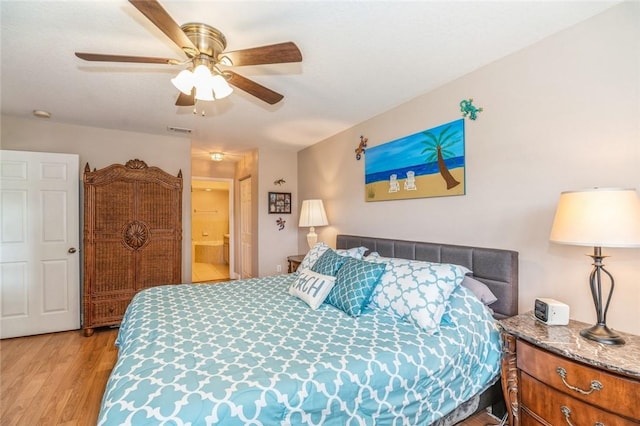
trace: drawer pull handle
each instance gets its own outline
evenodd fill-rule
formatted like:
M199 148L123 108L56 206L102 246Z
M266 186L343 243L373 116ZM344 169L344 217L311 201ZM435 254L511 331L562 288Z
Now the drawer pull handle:
M602 383L596 380L592 380L590 385L590 389L587 391L571 385L566 382L567 373L565 369L561 367L556 367L556 373L561 377L562 381L566 387L572 390L580 393L584 395L588 395L595 391L598 391L603 389Z
M565 418L566 423L570 426L574 426L570 419L571 411L569 408L563 405L563 406L560 407L560 409Z
M570 419L571 411L568 407L564 406L561 406L560 408L563 415L564 415L566 423L570 426L574 426ZM595 424L594 422L594 426L605 426L604 424L600 422L596 422Z

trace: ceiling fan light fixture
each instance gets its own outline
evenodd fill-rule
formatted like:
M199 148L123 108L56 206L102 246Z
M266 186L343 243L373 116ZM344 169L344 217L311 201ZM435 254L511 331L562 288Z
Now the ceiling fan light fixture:
M195 99L201 101L214 101L215 99L213 95L213 92L210 86L208 88L205 84L205 86L199 86L201 87L196 86L195 95Z
M210 78L211 74L211 73L210 69L205 65L201 64L194 69L193 73L194 81L194 85L198 86L198 85L203 83Z
M282 95L232 71L225 71L224 75L217 66L246 66L302 62L302 54L294 42L286 42L226 52L227 42L223 33L211 26L203 23L193 22L179 25L160 4L160 0L129 0L131 4L170 39L176 47L180 48L187 57L186 61L169 58L75 52L76 57L88 61L137 63L142 64L188 65L193 71L183 71L171 80L173 84L180 92L175 105L181 107L195 105L195 92L201 92L196 99L213 101L227 96L232 92L230 87L216 88L214 93L214 85L210 83L211 93L195 81L200 73L197 69L202 65L209 72L204 74L211 80L212 75L221 75L239 89L271 105L278 103L283 99Z
M220 75L213 75L211 78L211 85L216 99L221 99L226 97L230 95L233 91L233 90L224 77Z
M194 79L194 85L196 89L195 98L202 101L214 101L212 78L211 72L207 66L203 65L198 65L195 69L193 73Z
M194 83L194 77L192 72L188 70L183 70L175 77L171 81L174 86L183 93L190 96Z

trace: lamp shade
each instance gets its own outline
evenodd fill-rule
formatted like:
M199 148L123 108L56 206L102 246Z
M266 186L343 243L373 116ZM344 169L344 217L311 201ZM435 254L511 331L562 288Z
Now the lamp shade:
M211 85L216 99L221 99L226 97L230 95L233 91L231 87L227 82L223 76L219 75L212 75L211 80Z
M318 199L312 199L308 200L303 200L299 223L299 227L305 227L326 226L328 223L322 200Z
M603 188L595 188L586 190L562 192L558 203L550 237L550 241L558 243L583 246L606 247L640 247L640 200L634 189Z
M191 91L194 85L194 81L192 72L188 70L183 70L174 78L171 81L175 87L183 93L189 95L191 94Z

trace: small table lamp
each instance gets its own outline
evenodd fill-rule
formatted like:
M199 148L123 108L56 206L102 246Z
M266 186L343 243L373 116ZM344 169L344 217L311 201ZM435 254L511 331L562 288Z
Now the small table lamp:
M597 324L580 332L581 336L600 343L615 345L625 344L622 337L606 326L606 316L614 288L614 278L604 267L602 261L606 256L602 255L601 247L640 247L640 200L634 189L616 189L597 188L588 190L564 192L560 196L550 237L551 241L556 243L595 247L592 256L594 267L590 275L590 286L597 316ZM606 300L603 299L601 277L603 273L609 277L610 287Z
M315 226L326 226L328 223L322 200L318 199L312 199L308 200L303 200L300 216L299 227L310 227L309 233L307 235L307 241L310 248L311 248L317 243L317 235L315 232Z

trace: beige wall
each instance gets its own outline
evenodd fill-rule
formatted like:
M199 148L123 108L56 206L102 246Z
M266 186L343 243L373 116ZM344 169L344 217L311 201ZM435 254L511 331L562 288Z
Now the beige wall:
M318 229L319 239L334 245L336 233L344 233L505 248L520 251L520 312L531 310L535 296L552 297L570 304L572 318L592 323L596 320L588 284L591 261L586 255L590 248L555 245L547 240L560 191L598 186L640 188L640 19L640 2L627 2L591 19L480 69L437 90L419 97L300 152L298 157L299 199L317 197L324 199L330 226ZM476 121L466 120L466 196L366 203L364 191L364 161L356 161L353 155L361 134L369 138L370 147L460 118L458 102L471 96L484 110ZM607 323L615 329L640 334L640 249L604 249L610 256L605 263L616 279L616 286ZM304 233L299 232L298 249L305 248Z
M185 282L191 282L191 243L189 238L191 234L190 193L191 169L190 148L190 140L179 137L154 135L65 124L33 118L21 118L3 115L1 130L1 148L9 150L35 151L61 153L74 153L80 156L80 180L85 166L88 162L91 169L99 169L115 163L123 164L132 159L137 158L143 160L150 166L156 166L171 174L176 175L182 170L183 182L183 244L182 275Z
M301 202L297 193L297 153L288 151L260 149L259 154L259 189L258 193L259 229L259 276L272 275L287 272L287 265L286 256L298 254L297 238L298 234L298 216ZM292 197L291 214L268 214L268 192L290 192ZM279 217L285 221L285 229L279 230L276 222ZM279 185L274 183L277 179L284 179L285 183ZM277 272L277 265L281 266L281 271Z

